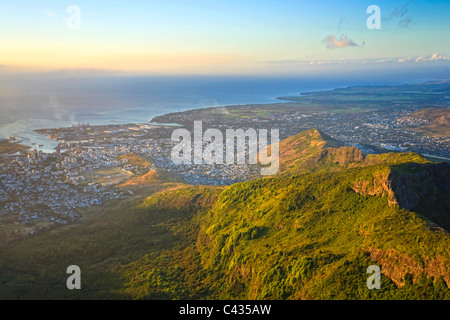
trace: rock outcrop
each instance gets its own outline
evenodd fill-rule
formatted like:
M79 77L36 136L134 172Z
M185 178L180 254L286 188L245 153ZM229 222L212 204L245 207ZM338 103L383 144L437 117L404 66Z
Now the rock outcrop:
M364 157L362 151L353 146L347 146L316 129L311 129L290 137L280 142L280 171L294 174L319 170L339 169L345 167L358 163L362 164Z
M387 196L389 205L395 205L408 210L412 209L419 205L421 201L428 197L434 198L438 192L450 194L450 181L448 177L450 174L450 167L447 163L429 164L420 164L412 163L392 167L389 172L381 173L374 176L372 181L364 180L354 182L353 189L357 193L365 195L374 195Z
M361 195L386 196L389 205L399 207L408 210L413 210L447 230L450 230L450 181L448 178L450 175L450 165L446 163L428 163L424 164L412 163L391 166L388 170L373 175L372 179L367 179L353 182L353 190Z

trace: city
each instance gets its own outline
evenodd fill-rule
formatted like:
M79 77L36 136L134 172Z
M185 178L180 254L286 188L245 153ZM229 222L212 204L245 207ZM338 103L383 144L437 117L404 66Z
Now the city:
M185 164L175 165L171 160L171 151L175 144L170 138L174 130L180 126L147 123L94 126L85 123L66 128L40 129L35 131L58 142L58 146L52 154L32 149L2 155L0 165L0 224L21 223L31 233L53 225L70 223L81 217L78 209L98 205L113 199L124 199L134 191L117 188L119 184L135 176L140 176L154 169L163 170L177 176L186 183L194 185L228 185L259 177L258 165L248 164L219 165L197 164ZM420 108L416 106L386 108L373 111L356 113L305 112L291 108L289 104L281 104L280 111L267 113L259 117L229 117L230 112L239 112L240 106L223 107L212 110L192 110L177 114L169 114L153 120L179 124L189 130L193 130L194 119L203 118L204 128L228 129L233 128L280 129L280 140L310 128L315 128L348 145L354 145L367 154L394 151L412 151L437 160L450 160L450 145L448 136L428 136L416 133L408 129L429 123L427 119L416 118L415 114ZM7 142L16 144L20 142L11 137ZM248 157L248 142L245 150ZM444 116L448 118L448 111Z

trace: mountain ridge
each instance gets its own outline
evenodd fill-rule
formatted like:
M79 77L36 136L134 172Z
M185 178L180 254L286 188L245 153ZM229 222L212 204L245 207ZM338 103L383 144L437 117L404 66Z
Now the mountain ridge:
M318 130L309 130L280 142L280 157L290 165L307 164L311 170L307 172L300 170L285 170L279 175L236 184L226 188L218 194L216 199L194 216L195 226L181 256L173 251L167 252L174 264L184 270L190 270L187 279L195 275L207 275L200 286L199 296L218 299L408 299L426 298L449 299L450 277L450 236L444 229L433 227L430 219L442 219L448 206L448 184L444 176L438 174L450 170L446 163L432 163L419 155L411 153L395 153L367 156L363 158L332 140L328 141ZM370 291L365 287L366 269L371 264L380 264L383 276L382 291ZM157 275L163 271L147 260L136 262L143 277L148 275L144 270L149 267ZM141 291L128 290L136 298L152 297L152 290L160 291L155 287ZM445 203L437 216L432 214L437 201L445 199ZM170 293L172 286L169 282L165 297L180 298L180 291ZM125 273L141 279L134 271L136 266L124 268ZM129 278L129 286L142 288L138 280ZM424 177L429 177L423 189L420 183ZM341 154L343 158L338 161L330 156ZM191 262L187 267L185 258L190 256ZM196 291L190 284L191 279L184 284ZM168 202L164 210L172 210ZM164 194L162 198L170 198L171 194ZM152 210L151 204L146 210Z
M348 152L338 143L330 142L319 132L310 131L290 140L286 145L298 149L294 152L280 150L297 170L286 170L277 175L235 184L227 187L193 186L180 183L156 184L160 179L173 178L163 172L153 172L130 180L130 188L140 187L134 198L95 208L83 223L36 235L12 246L0 246L3 258L0 262L0 296L8 298L153 299L328 299L450 299L450 236L446 231L449 203L447 175L449 164L434 163L414 153L391 153L353 157L360 152ZM75 262L83 269L83 291L69 292L63 285L67 266ZM367 268L374 264L381 268L381 290L367 289ZM310 165L311 170L303 171L303 164ZM301 150L302 145L311 150Z

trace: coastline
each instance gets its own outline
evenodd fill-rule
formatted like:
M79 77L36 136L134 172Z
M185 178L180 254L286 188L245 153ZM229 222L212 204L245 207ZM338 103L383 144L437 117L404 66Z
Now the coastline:
M106 125L119 125L141 123L151 123L154 118L167 116L174 113L191 112L198 110L218 109L226 107L235 107L258 106L276 104L285 104L290 102L279 98L291 95L302 95L302 93L316 91L320 92L333 90L350 86L346 84L335 84L330 86L326 85L317 90L305 87L305 84L301 82L298 84L299 90L292 90L284 91L280 94L274 93L267 95L260 91L257 96L253 91L248 96L240 97L243 94L230 92L231 96L235 95L232 100L240 100L243 102L231 103L214 103L215 100L212 96L207 99L209 105L205 107L204 99L200 97L198 103L194 103L190 106L174 103L172 107L163 103L161 107L153 106L149 105L148 110L138 107L126 112L114 110L110 117L104 117L108 112L101 112L90 117L83 116L75 121L73 115L68 119L51 120L41 119L33 119L31 124L24 120L20 120L10 123L2 124L0 128L0 132L4 138L14 136L21 140L31 148L35 148L44 152L52 152L56 146L52 141L37 133L36 131L48 128L66 128L83 122L89 122L93 125L97 126ZM160 112L162 108L177 109L179 110L167 110ZM224 94L218 90L218 96ZM188 98L187 104L191 103ZM259 99L254 98L259 95ZM262 102L252 102L257 100ZM147 117L146 121L142 118ZM42 147L36 145L42 144Z
M164 176L192 185L208 185L223 186L245 181L258 175L258 167L250 164L224 165L212 165L204 163L178 165L171 160L175 142L171 139L177 124L191 133L196 121L202 120L202 128L216 129L224 132L229 129L278 130L280 141L308 130L316 130L348 147L355 147L368 154L388 153L397 152L423 154L440 158L450 158L449 136L428 137L407 129L411 126L423 125L423 132L430 132L443 126L439 121L426 128L427 123L413 118L419 109L424 116L433 116L435 120L450 119L450 101L442 94L428 94L430 87L437 92L449 92L448 84L427 86L403 87L383 89L348 89L337 94L323 93L309 96L305 101L283 102L272 104L253 104L200 108L156 116L147 122L136 123L99 125L81 124L69 127L49 129L34 129L34 133L58 146L58 150L46 153L33 149L1 157L4 181L14 189L28 184L29 179L36 180L36 188L26 189L29 194L39 200L30 202L19 200L17 205L8 205L3 212L16 214L18 221L25 223L44 220L50 225L67 223L79 217L77 208L81 206L87 207L127 196L127 191L118 191L111 187L133 176L138 178L156 169ZM51 208L38 215L34 214L34 206L42 201ZM431 109L426 106L431 102L440 104L441 109ZM28 208L18 215L16 207ZM405 91L417 92L422 91L422 95L405 93ZM366 101L371 101L377 108L370 107ZM418 95L419 99L410 104Z
M201 119L210 124L219 123L227 118L234 117L241 120L265 115L266 120L278 112L292 111L299 111L309 114L338 113L345 112L358 113L376 110L368 106L351 106L352 100L349 101L347 110L344 101L338 100L343 96L356 95L363 99L372 94L372 99L377 96L379 90L388 87L397 87L406 93L405 86L411 86L420 89L422 94L428 93L422 87L428 85L436 85L449 83L449 80L423 82L418 84L387 85L357 86L353 85L336 87L328 89L298 92L296 96L280 96L276 98L276 102L234 104L205 107L201 106L172 112L166 112L156 115L144 122L129 122L125 119L124 123L107 123L95 124L93 126L106 129L105 130L135 125L168 126L192 126L193 121ZM57 139L50 139L44 134L47 129L42 127L34 130L29 134L28 141L37 143L32 145L23 143L31 148L50 153L54 152L58 143ZM390 107L390 99L379 100L379 107L374 99L374 104L382 109ZM54 127L51 130L73 128L77 126L73 123L71 127ZM404 106L408 106L409 101L405 100ZM257 108L260 112L251 112ZM397 97L393 96L392 104ZM337 105L344 104L344 108ZM367 91L375 90L371 93Z

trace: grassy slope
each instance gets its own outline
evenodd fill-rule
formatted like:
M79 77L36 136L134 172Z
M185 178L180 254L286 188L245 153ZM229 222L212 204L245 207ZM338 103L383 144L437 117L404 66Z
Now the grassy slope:
M368 179L391 170L389 165L378 164L331 173L322 172L289 177L269 178L233 185L221 193L219 199L210 210L197 212L189 226L182 245L164 251L160 254L143 258L122 269L128 284L126 292L134 298L160 298L303 299L450 299L448 287L450 283L450 236L440 230L431 230L426 221L413 212L389 205L386 197L357 194L352 188L354 180ZM383 275L381 291L371 291L366 288L367 267L373 264L381 265ZM169 213L173 210L169 204L163 208ZM146 203L147 210L153 210L153 204ZM170 193L163 197L174 198Z
M428 120L428 123L421 125L417 127L409 128L409 130L414 131L425 136L438 137L446 137L450 136L450 108L429 108L427 109L423 109L413 114L413 118Z
M426 269L438 260L443 259L438 268L448 265L450 256L450 237L446 234L430 231L425 221L412 212L388 206L385 197L361 196L351 189L352 182L359 176L372 175L374 168L364 168L338 174L311 174L290 178L261 180L233 187L225 191L212 211L205 217L199 238L203 264L207 268L223 272L231 277L225 283L217 281L218 292L222 289L225 297L235 297L237 286L241 298L349 298L388 297L392 295L405 298L410 292L395 290L386 277L385 292L377 294L365 291L365 270L369 265L384 262L384 273L394 282L401 286L408 272L412 274L417 282L420 277L422 269L415 269L415 263ZM388 256L389 249L397 254L413 260L409 262L395 261ZM450 270L445 266L443 271L435 276L443 276L450 284ZM388 263L399 263L398 270L393 267L388 268ZM245 205L237 199L246 198ZM427 276L433 274L434 270L428 272Z
M23 151L29 149L30 149L30 147L23 145L6 141L1 141L0 144L0 154L8 154L13 153L19 151Z
M107 298L196 299L205 298L296 299L390 299L450 299L448 287L450 280L450 236L438 229L430 229L426 221L416 213L388 205L387 197L364 195L354 191L354 181L372 181L375 177L388 174L393 166L405 162L428 162L415 154L389 154L367 157L363 165L331 172L324 171L262 179L234 185L225 189L212 187L190 187L180 184L152 184L138 191L151 196L142 201L140 194L125 202L112 202L107 206L91 209L85 222L32 237L11 247L0 246L0 298ZM66 267L74 263L81 267L83 291L68 291L65 287ZM381 291L371 291L366 288L367 266L380 264L383 274ZM429 210L433 203L425 203L421 212Z
M349 147L316 129L310 129L285 139L280 142L279 149L280 173L284 175L288 175L311 172L324 171L338 171L343 169L389 163L392 165L410 162L418 163L422 164L431 162L418 154L412 153L397 153L369 154L364 158L362 152L355 147Z
M89 209L85 214L85 220L75 225L57 228L28 238L13 245L0 244L0 299L62 299L129 298L122 291L124 283L120 273L115 272L116 266L129 263L149 253L160 251L165 248L170 248L180 240L174 231L177 225L190 219L193 211L188 206L185 211L162 212L157 210L147 211L140 209L143 194L157 194L163 190L183 190L186 185L169 183L148 185L146 190L125 201L111 201L106 205ZM65 286L67 266L74 264L80 266L82 273L82 291L69 291ZM198 188L189 194L191 199L202 188Z

